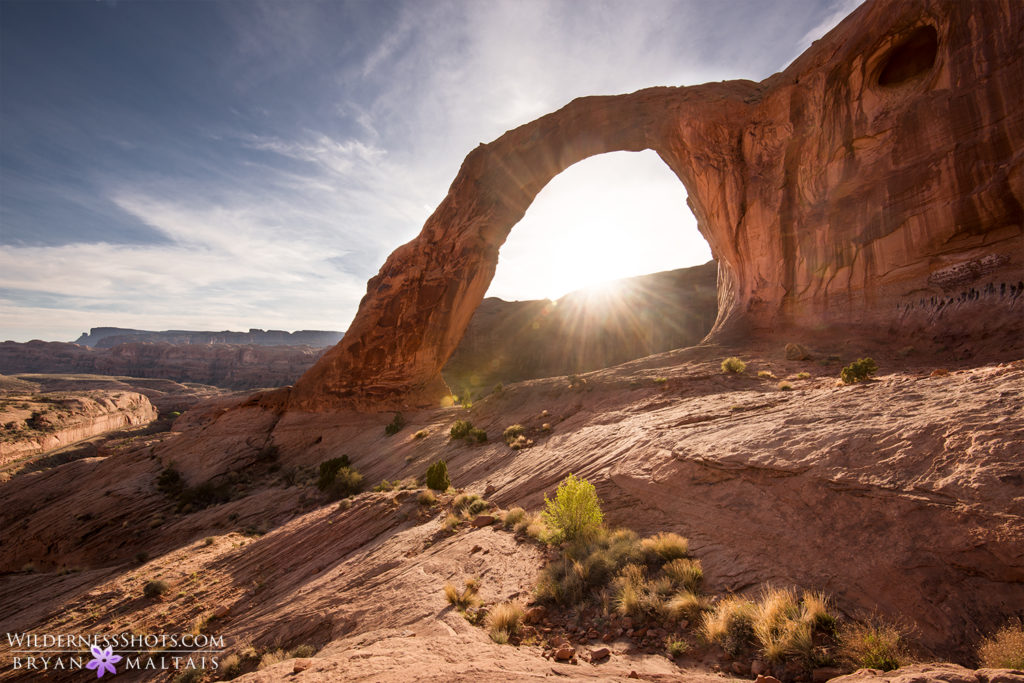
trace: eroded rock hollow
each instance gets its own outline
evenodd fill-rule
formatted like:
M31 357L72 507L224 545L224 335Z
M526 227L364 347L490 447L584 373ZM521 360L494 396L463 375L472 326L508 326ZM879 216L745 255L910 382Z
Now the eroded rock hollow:
M614 151L654 150L678 176L719 267L719 313L711 338L746 334L883 332L906 339L943 330L962 335L1017 334L1024 304L1024 110L1019 105L1024 86L1024 5L1014 1L975 3L921 0L866 3L784 70L759 83L739 80L688 87L657 87L625 95L581 98L470 152L447 195L416 238L395 251L372 280L345 338L301 378L288 398L292 407L306 410L369 409L436 403L449 393L439 372L458 342L494 275L500 246L541 189L560 171L589 156Z

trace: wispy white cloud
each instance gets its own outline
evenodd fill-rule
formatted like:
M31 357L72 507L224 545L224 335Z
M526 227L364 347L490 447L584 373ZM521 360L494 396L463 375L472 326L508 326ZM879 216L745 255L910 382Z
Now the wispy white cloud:
M105 173L100 198L165 240L161 244L97 242L51 246L6 246L0 252L0 289L8 293L0 314L0 336L73 338L87 326L246 328L261 327L343 329L353 315L366 283L392 249L413 237L444 196L467 151L582 95L622 93L653 85L698 83L729 78L763 79L858 5L857 0L780 0L780 4L753 2L499 2L411 2L379 10L371 3L255 3L244 12L219 4L232 28L230 57L213 69L224 84L224 101L206 105L223 116L203 123L213 148L193 161L190 150L164 150L176 162L160 174ZM586 260L592 276L621 277L623 264L643 263L656 270L702 262L708 257L678 183L656 158L623 154L572 168L546 188L504 248L492 293L515 299L562 294L567 262ZM135 138L116 145L125 152L148 147ZM301 84L286 96L273 89Z

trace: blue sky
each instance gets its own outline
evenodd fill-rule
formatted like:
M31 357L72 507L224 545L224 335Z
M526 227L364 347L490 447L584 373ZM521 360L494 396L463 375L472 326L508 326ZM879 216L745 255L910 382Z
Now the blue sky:
M533 1L289 1L0 0L0 340L69 340L93 325L157 329L345 329L370 278L394 248L414 237L447 190L466 152L581 95L628 92L652 85L680 85L735 78L761 79L783 67L859 4L856 0ZM506 242L490 294L513 300L558 295L599 280L702 263L710 256L687 208L683 188L653 153L606 155L579 163L551 182Z

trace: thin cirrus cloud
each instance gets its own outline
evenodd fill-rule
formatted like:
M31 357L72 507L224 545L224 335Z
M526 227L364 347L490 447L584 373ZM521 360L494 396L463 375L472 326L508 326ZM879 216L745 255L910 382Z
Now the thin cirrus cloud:
M0 150L0 339L73 339L87 327L345 329L371 276L393 248L413 237L442 198L468 150L579 96L625 92L649 86L738 78L760 79L781 68L857 5L846 0L786 0L780 3L679 1L623 2L437 2L33 3L13 1L2 4L3 127ZM601 278L689 265L708 258L679 183L653 154L620 154L584 161L551 182L506 243L491 293L508 298L552 297ZM591 267L569 275L565 264L575 260Z

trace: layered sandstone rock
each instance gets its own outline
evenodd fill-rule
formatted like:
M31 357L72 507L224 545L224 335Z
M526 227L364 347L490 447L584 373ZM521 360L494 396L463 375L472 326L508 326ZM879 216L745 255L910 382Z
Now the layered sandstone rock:
M54 450L93 436L125 427L146 424L157 418L157 411L146 397L138 393L93 391L79 394L39 394L31 396L10 395L0 400L0 465L27 456Z
M719 263L719 310L713 336L807 330L927 337L1000 335L1011 341L1019 336L1024 300L1024 111L1017 104L1024 85L1024 55L1019 48L1024 8L1013 2L963 3L919 1L866 3L783 71L761 82L733 81L690 87L651 88L627 95L581 98L470 152L445 198L416 239L396 250L372 280L346 337L297 383L290 404L306 410L330 410L344 405L367 408L434 403L448 392L439 372L459 341L492 278L502 243L546 182L570 165L593 154L654 149L682 181L701 230Z

